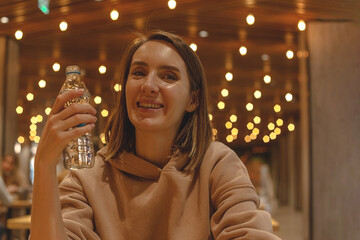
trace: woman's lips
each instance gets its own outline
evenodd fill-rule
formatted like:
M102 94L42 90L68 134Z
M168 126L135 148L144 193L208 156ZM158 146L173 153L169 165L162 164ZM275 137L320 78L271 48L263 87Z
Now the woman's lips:
M140 108L149 109L159 109L163 107L163 105L161 104L155 103L141 102L137 102L137 106Z

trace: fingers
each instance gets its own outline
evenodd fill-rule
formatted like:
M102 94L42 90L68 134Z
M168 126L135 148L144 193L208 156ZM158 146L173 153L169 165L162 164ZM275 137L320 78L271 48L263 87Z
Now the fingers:
M50 116L58 113L64 109L64 104L69 101L73 99L81 96L84 94L84 90L82 89L73 89L75 90L70 90L58 95L53 106Z
M68 142L73 139L77 138L87 133L91 132L91 131L95 126L95 124L94 123L90 123L85 125L84 126L72 128L72 129L65 132L63 132L63 138Z
M71 104L70 106L66 108L62 111L57 114L56 114L55 118L59 120L64 120L71 117L72 116L78 114L83 114L96 115L96 111L97 112L94 107L93 108L90 104L84 103L74 103L76 104Z
M77 114L68 118L62 122L61 127L63 130L67 130L71 128L78 127L89 124L94 124L97 120L98 119L94 116L90 114Z

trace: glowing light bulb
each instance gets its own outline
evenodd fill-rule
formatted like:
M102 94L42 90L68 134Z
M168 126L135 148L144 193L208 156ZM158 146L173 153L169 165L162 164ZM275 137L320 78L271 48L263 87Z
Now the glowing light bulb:
M55 72L58 72L59 71L61 67L59 63L54 63L52 67Z
M252 111L254 107L252 103L247 103L246 107L247 111Z
M225 103L223 101L219 101L217 105L220 110L224 109L225 107Z
M287 102L291 102L293 99L293 95L291 93L287 93L285 96L285 98Z
M300 31L304 31L306 28L306 24L303 20L299 20L298 24L298 28Z
M239 49L239 51L240 55L245 56L247 53L247 48L245 46L241 46Z
M286 53L287 58L289 59L293 59L294 55L294 52L292 50L288 50Z
M101 115L104 117L107 117L109 113L108 114L108 110L105 109L101 111Z
M229 91L226 89L222 89L221 94L223 97L227 97L229 95Z
M49 108L48 106L45 110L45 114L48 115L50 114L51 110L50 106Z
M229 119L230 119L230 121L234 123L235 122L237 121L237 116L234 114L232 114Z
M32 93L28 93L26 96L27 100L29 101L33 101L34 99L34 94Z
M66 31L68 27L68 25L66 21L61 21L59 25L59 27L61 31Z
M101 65L98 70L100 74L105 74L107 69L106 70L106 66L102 65Z
M254 124L251 122L250 121L247 125L247 128L248 130L252 130L254 128Z
M294 131L295 129L295 125L293 123L289 123L291 124L288 124L288 130L290 131Z
M228 120L225 124L225 126L227 129L231 129L232 127L232 123L229 121Z
M257 137L258 136L252 133L250 135L250 139L253 140L255 140Z
M23 136L19 136L17 140L20 144L24 143L25 139Z
M273 132L270 133L270 138L271 140L275 140L277 135Z
M38 123L43 121L43 116L39 114L36 116L36 118Z
M253 119L253 120L255 124L259 124L261 122L261 118L259 116L255 116Z
M226 138L226 141L230 143L231 141L232 143L234 139L232 135L228 135Z
M238 135L238 129L237 128L233 128L231 131L231 134L234 135Z
M114 21L116 21L117 20L119 16L119 12L116 10L112 10L110 13L110 18Z
M281 111L281 106L278 104L277 103L274 107L274 111L277 113Z
M268 143L270 141L270 137L267 135L266 134L263 138L263 141L264 143Z
M114 90L117 92L121 91L121 85L117 83L117 84L114 85Z
M276 135L280 135L281 133L281 129L278 127L277 126L274 130L274 132Z
M212 114L208 114L210 122L211 121L213 120L213 115Z
M22 39L23 35L23 32L21 30L17 30L15 33L15 38L18 40Z
M244 138L245 142L247 143L251 142L251 139L249 135L246 135Z
M39 79L38 86L41 88L45 88L46 86L46 81L42 79L40 81Z
M276 125L278 126L282 126L283 124L283 120L280 118L276 120Z
M176 8L176 1L174 0L169 0L168 3L169 10L170 9L172 10Z
M265 75L263 79L266 84L269 84L271 81L271 76L269 75Z
M260 99L262 95L262 94L260 90L256 90L254 93L254 96L256 99Z
M96 96L94 99L95 104L100 104L102 102L102 98L100 96Z
M107 143L106 142L105 135L106 134L102 133L100 134L100 138L103 144Z
M259 129L258 128L254 128L252 131L252 134L257 135L260 133Z
M270 122L267 127L269 127L267 128L271 131L274 130L275 126L275 124L271 122Z
M18 114L22 114L23 112L23 107L19 106L17 106L16 109L16 113Z
M246 17L246 21L248 25L253 25L255 21L255 19L254 15L250 14Z
M195 53L197 50L197 45L195 43L192 43L191 42L190 47Z
M217 129L213 128L212 129L212 133L215 137L217 134Z
M227 72L225 75L225 79L228 81L232 81L233 79L233 74L231 72Z

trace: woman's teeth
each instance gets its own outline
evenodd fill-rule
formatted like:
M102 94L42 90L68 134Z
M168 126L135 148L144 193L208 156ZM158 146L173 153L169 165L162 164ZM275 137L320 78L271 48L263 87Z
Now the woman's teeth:
M149 103L138 103L138 106L144 108L151 109L149 108L154 109L158 109L162 107L164 105L159 104Z

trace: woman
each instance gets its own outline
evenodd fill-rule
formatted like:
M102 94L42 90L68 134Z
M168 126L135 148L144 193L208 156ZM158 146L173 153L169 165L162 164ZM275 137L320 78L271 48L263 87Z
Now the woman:
M94 108L87 104L75 104L63 110L64 103L75 97L81 96L82 91L71 91L58 96L45 126L35 159L35 173L31 233L33 239L85 239L89 240L130 239L279 239L270 233L272 228L269 214L257 209L259 201L244 166L234 152L220 142L213 142L207 108L207 97L204 72L200 62L195 53L176 35L160 31L154 31L133 41L125 51L122 61L121 83L124 89L116 101L116 105L105 130L108 142L107 146L99 151L94 168L87 170L71 171L69 175L60 185L60 194L57 190L55 168L64 145L70 140L92 130L96 121ZM67 130L81 123L88 125Z
M7 189L11 194L16 195L20 193L24 190L28 190L29 186L29 183L26 178L24 173L20 171L19 166L19 161L16 155L10 154L5 154L2 161L1 165L2 177L6 186Z

